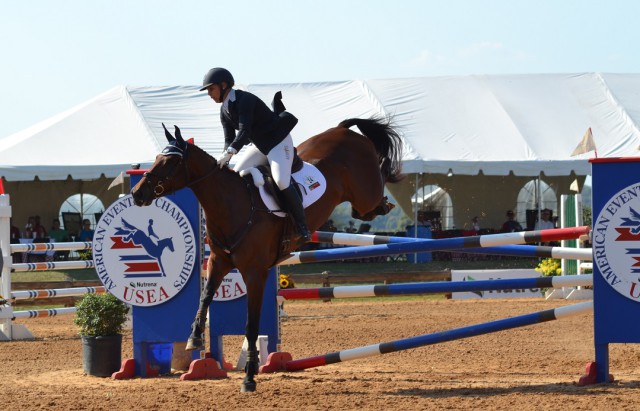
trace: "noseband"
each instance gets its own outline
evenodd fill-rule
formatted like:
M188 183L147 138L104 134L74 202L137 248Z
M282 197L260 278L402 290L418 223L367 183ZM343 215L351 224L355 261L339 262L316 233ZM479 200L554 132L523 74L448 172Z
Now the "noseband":
M166 186L169 184L166 184L177 172L181 167L180 167L183 162L187 175L187 181L189 180L189 176L188 169L184 160L182 153L169 153L165 154L163 153L164 156L180 155L180 159L175 165L171 171L171 172L164 176L161 176L151 171L148 171L143 174L143 178L146 178L146 184L149 184L156 198L162 195L167 194L170 194L176 191L167 192Z

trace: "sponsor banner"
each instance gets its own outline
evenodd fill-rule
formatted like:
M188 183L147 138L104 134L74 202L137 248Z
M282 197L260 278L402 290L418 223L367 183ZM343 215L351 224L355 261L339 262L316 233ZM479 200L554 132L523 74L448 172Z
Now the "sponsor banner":
M234 269L225 276L221 284L215 294L214 293L213 301L228 301L240 298L246 295L246 286L243 280L240 272L236 269Z
M621 295L633 301L640 302L640 183L635 183L621 190L611 197L603 207L594 224L592 235L594 258L594 262L605 282Z
M164 303L178 294L187 282L197 263L197 243L194 231L187 217L177 205L167 198L158 198L148 207L137 207L130 194L115 201L103 214L95 229L93 243L93 257L97 274L108 291L126 303L137 306L152 306Z
M516 269L512 270L452 270L451 274L453 282L458 282L480 280L513 279L538 277L541 275L534 269ZM488 291L458 292L452 293L452 299L483 299L506 298L521 298L542 297L542 292L540 288L534 288L530 289L492 290Z

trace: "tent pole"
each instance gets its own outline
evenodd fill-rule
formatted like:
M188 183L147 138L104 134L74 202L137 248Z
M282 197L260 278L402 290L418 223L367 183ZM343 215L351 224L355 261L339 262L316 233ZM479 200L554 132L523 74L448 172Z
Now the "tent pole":
M80 206L81 220L84 220L84 197L83 190L84 192L83 182L84 181L80 180ZM81 222L81 226L82 228L82 224Z
M537 199L538 208L537 206L537 215L538 221L541 221L542 200L541 189L541 172L539 172L537 189L536 193Z
M418 188L419 190L418 181L418 173L416 173L415 178L415 197L414 218L414 228L415 226L414 233L414 238L417 238L418 213ZM420 175L422 174L421 172Z

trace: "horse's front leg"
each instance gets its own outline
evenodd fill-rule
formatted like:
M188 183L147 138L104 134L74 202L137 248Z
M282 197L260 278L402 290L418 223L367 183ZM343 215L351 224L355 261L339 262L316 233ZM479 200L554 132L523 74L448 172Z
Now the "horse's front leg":
M254 378L259 370L259 362L257 346L257 342L263 297L265 284L268 273L268 271L263 272L255 272L243 273L243 277L247 288L247 319L245 335L248 343L247 356L247 362L245 368L246 374L241 387L241 392L252 392L256 390L256 383Z
M192 330L186 345L186 350L196 350L204 348L204 341L203 334L205 330L208 310L214 295L224 277L232 268L229 264L226 264L216 260L214 255L211 254L208 261L207 268L207 281L201 295L199 307L194 321L192 325Z

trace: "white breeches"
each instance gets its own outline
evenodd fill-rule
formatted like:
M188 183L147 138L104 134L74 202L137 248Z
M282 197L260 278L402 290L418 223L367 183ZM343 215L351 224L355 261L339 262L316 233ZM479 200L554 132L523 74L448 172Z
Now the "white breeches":
M292 161L293 163L294 148L291 135L289 134L265 156L253 144L246 147L243 153L237 155L238 159L233 169L239 173L250 168L268 164L270 166L272 175L279 189L284 191L290 184Z

